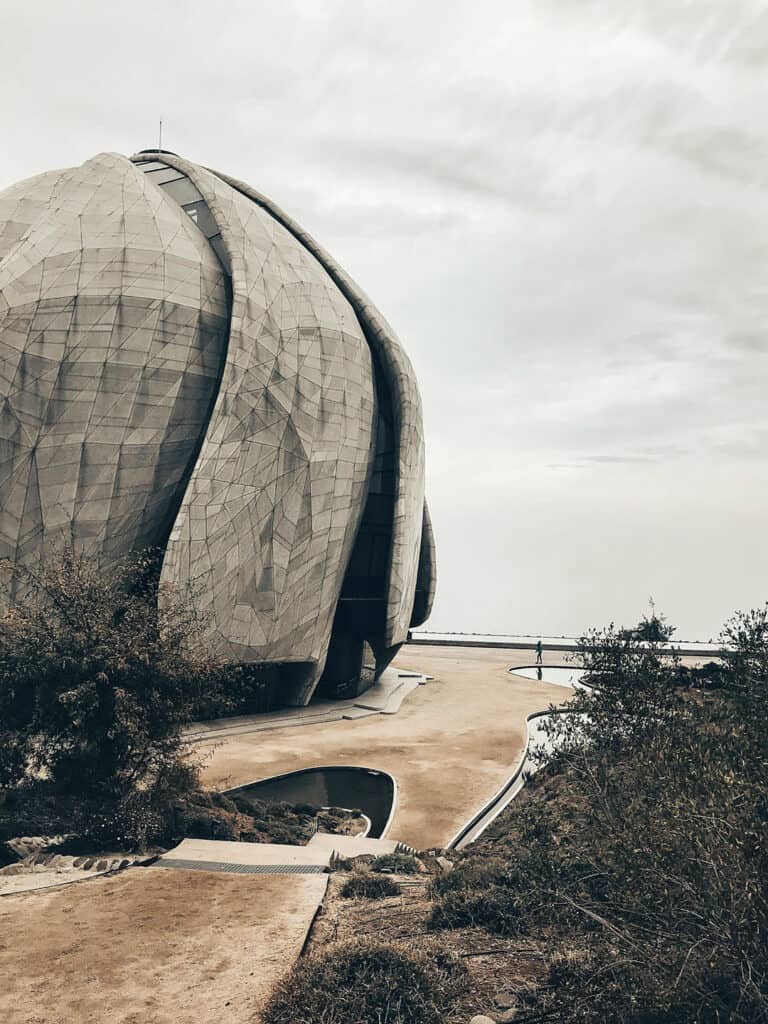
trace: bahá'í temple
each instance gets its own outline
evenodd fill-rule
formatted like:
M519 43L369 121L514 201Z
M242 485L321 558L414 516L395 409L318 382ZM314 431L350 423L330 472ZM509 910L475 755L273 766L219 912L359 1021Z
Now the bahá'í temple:
M385 668L412 628L429 614L435 586L435 551L424 495L424 446L420 398L411 364L390 326L365 295L325 251L271 201L241 182L159 150L133 155L101 154L78 167L43 174L0 192L0 557L31 565L64 542L93 555L102 566L147 547L162 551L160 582L194 593L211 644L228 662L278 666L283 702L303 705L315 693L340 696L359 691Z

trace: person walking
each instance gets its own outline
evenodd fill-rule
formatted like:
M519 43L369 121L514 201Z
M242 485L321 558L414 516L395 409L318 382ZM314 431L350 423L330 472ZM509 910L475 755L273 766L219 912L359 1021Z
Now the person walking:
M536 646L536 662L537 666L542 664L542 659L543 649L541 639L538 639Z

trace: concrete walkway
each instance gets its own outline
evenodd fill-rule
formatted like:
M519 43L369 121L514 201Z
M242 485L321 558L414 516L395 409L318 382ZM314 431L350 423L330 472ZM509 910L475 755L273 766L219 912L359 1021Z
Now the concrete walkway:
M275 875L173 870L151 867L131 869L113 877L93 879L86 884L15 896L0 901L0 1020L5 1024L237 1024L254 1024L274 983L291 967L301 950L308 929L326 891L328 874Z
M155 866L216 871L233 871L241 873L272 873L276 874L323 873L330 863L332 850L309 844L305 846L192 839L184 839L180 844L162 855Z
M359 697L341 701L318 700L306 707L286 708L277 711L251 715L238 716L193 723L185 731L186 738L195 740L221 738L277 729L358 719L380 714L396 714L405 698L420 685L427 682L427 677L417 672L409 672L389 667L382 675L378 682Z

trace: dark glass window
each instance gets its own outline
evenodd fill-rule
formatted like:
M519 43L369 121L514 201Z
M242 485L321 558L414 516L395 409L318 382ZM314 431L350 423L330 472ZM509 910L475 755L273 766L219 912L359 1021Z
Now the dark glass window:
M185 174L159 161L147 161L138 165L151 181L177 202L208 240L221 265L227 270L229 264L217 224L207 204L196 187Z
M173 198L179 205L183 206L187 204L194 203L202 200L201 194L190 180L186 176L163 184L163 190Z
M394 509L395 473L395 451L391 396L374 356L374 380L376 389L378 410L376 447L368 493L361 524L344 580L341 597L342 601L385 601Z
M169 169L167 164L157 161L145 161L137 164L144 173L159 169Z
M206 237L209 238L219 233L219 229L217 224L212 215L206 202L202 199L196 202L185 204L182 207Z
M173 180L183 179L185 175L173 168L165 167L161 167L150 171L146 171L147 177L157 185L163 185Z
M224 246L221 234L219 233L212 236L208 239L217 256L224 267L229 265L228 257Z

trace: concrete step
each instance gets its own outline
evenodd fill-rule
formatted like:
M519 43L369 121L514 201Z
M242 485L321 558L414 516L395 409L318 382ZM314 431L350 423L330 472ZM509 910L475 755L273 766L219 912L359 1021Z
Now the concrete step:
M398 843L394 840L370 838L370 837L347 836L324 833L316 833L310 840L307 847L316 850L327 851L329 857L334 852L345 858L352 858L368 854L375 856L397 852Z
M156 866L182 868L188 870L226 871L230 869L237 873L321 873L330 865L331 851L320 847L301 846L193 839L185 839L177 846L163 854L156 862Z

